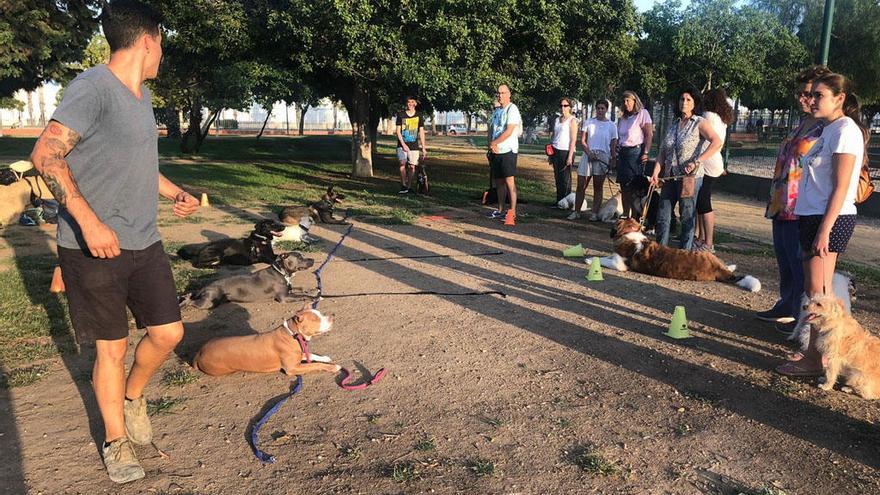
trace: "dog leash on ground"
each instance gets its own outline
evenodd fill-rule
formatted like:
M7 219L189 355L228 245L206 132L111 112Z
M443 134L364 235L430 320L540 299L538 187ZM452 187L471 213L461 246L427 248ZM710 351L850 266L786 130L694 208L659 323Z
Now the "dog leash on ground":
M506 293L494 290L490 291L451 292L430 291L426 290L424 291L400 292L383 292L363 293L341 294L323 295L322 298L335 298L360 297L378 295L431 295L454 296L474 296L495 295L499 295L503 298L506 298Z
M297 375L297 380L293 389L269 409L253 426L250 437L250 445L256 458L263 463L274 464L276 460L274 456L259 449L258 444L258 433L261 428L283 405L289 399L302 389L302 375ZM351 373L347 368L341 368L344 375L338 385L345 390L361 390L378 381L387 374L383 367L362 384L350 385ZM349 225L346 231L337 243L329 253L327 258L315 272L317 283L318 296L312 305L312 309L316 309L322 293L322 287L321 272L334 255L336 251L352 230L353 225ZM311 362L311 356L305 339L300 335L291 331L285 318L283 324L284 328L296 339L302 350L307 362ZM349 217L347 212L344 219Z
M381 257L374 257L354 259L347 259L346 262L357 262L380 261L404 259L417 259L440 258L474 257L492 256L505 254L501 251L490 251L492 252L478 253L468 253L456 255L423 255L403 256Z

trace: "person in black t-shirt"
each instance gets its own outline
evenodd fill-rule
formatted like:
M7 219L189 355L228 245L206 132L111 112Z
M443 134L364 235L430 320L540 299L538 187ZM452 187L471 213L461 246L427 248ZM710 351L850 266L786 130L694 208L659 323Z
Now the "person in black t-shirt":
M396 134L398 139L397 154L400 165L401 188L398 194L406 194L410 192L410 187L416 165L426 156L424 122L423 117L416 112L417 101L415 97L409 96L406 101L406 110L398 113L396 117Z

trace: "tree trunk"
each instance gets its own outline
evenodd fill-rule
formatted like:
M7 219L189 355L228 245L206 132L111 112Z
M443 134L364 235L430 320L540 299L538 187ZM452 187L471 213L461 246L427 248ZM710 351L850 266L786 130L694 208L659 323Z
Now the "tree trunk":
M180 139L181 137L180 121L177 109L171 103L167 103L164 110L165 112L165 117L167 132L167 137L173 139Z
M331 134L335 134L335 132L338 127L338 104L335 102L333 102L333 127L331 130Z
M38 97L39 115L39 123L40 127L46 127L46 115L45 108L46 110L44 95L44 89L41 85L37 90Z
M370 111L370 94L364 89L355 85L350 103L346 105L352 127L352 163L353 167L352 176L357 177L373 177L372 162L372 144L369 131Z
M373 153L377 148L378 127L381 120L381 111L375 108L371 108L370 115L368 131L370 139L371 145L371 153ZM372 155L371 160L372 162Z
M469 112L465 112L464 114L466 121L466 125L465 123L466 129L466 134L470 132L471 128L471 122L472 114Z
M256 137L256 139L259 139L263 134L269 119L271 117L271 113L270 110L267 114L266 118L265 118L260 131Z
M28 91L27 94L27 103L28 113L29 117L27 121L28 126L34 126L35 123L34 118L33 101L32 92Z
M189 122L187 130L182 137L180 145L181 152L187 154L193 153L198 150L202 116L201 113L201 101L200 97L195 97L190 103L189 114L188 118Z
M431 121L432 135L436 136L437 135L436 122L437 113L435 109L431 117Z
M305 117L307 111L311 106L307 104L299 104L300 112L299 117L299 135L302 136L304 135Z

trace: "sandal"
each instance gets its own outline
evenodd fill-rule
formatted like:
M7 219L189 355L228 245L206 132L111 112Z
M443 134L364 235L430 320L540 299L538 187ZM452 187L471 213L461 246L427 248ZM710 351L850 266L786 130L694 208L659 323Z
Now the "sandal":
M785 359L790 362L797 362L804 358L803 354L799 351L794 351L796 352L788 353L786 354Z
M824 369L811 369L804 367L799 361L789 361L776 367L775 371L783 375L793 377L818 377L824 375Z

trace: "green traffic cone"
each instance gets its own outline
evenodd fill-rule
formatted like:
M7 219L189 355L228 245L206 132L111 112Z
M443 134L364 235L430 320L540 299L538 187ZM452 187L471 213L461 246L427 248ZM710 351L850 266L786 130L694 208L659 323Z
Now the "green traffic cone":
M674 312L668 331L665 335L674 339L681 339L690 338L689 329L684 306L676 306Z
M600 281L604 280L602 274L600 258L598 257L593 257L586 277L587 281Z
M563 252L564 257L584 257L585 251L581 243L577 245L566 248Z

